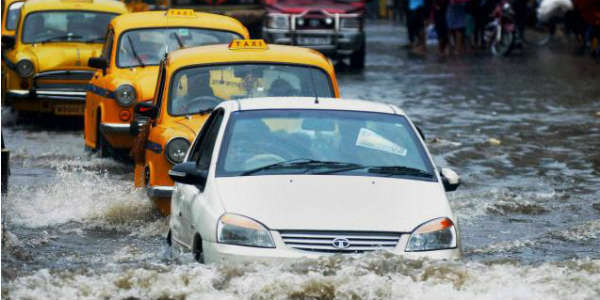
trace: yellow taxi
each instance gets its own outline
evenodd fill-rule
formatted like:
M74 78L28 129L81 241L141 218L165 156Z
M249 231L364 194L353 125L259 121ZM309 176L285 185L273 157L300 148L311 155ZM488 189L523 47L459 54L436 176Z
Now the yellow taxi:
M215 45L184 49L169 53L160 65L156 91L152 101L141 102L135 106L136 119L132 124L133 132L139 131L133 151L136 164L135 177L135 186L145 186L149 196L163 214L168 214L170 209L170 198L174 184L168 173L172 166L182 161L190 145L202 127L212 109L222 101L258 97L339 97L339 93L334 68L329 60L318 52L311 49L279 45L268 45L262 40L236 40L227 45ZM148 118L147 123L138 122L138 118Z
M2 36L2 59L7 70L4 82L6 101L18 111L48 113L59 115L83 115L85 96L88 83L95 71L87 66L88 59L101 53L107 26L111 19L127 11L123 3L110 0L30 0L23 3L17 23L16 36Z
M129 133L133 105L137 102L151 99L154 94L158 71L158 66L166 53L178 49L203 45L228 43L235 39L248 38L248 30L238 21L232 18L220 15L194 12L193 10L168 10L143 12L126 14L115 18L109 24L104 48L100 56L89 59L89 66L97 68L88 88L84 117L84 137L86 147L98 151L100 156L106 156L115 150L131 148L134 138Z

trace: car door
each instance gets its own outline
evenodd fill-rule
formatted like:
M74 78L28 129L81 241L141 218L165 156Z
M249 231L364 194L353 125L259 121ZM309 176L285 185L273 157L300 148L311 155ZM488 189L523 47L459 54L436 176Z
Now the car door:
M203 185L196 185L178 184L177 189L177 197L173 197L172 201L174 201L172 216L180 219L179 223L181 227L180 232L184 234L181 241L191 246L193 242L193 238L200 228L195 228L195 218L201 214L198 212L193 211L194 203L197 208L208 201L205 193L206 187L211 181L208 179ZM217 138L224 116L224 111L221 108L210 115L202 129L191 150L188 161L194 161L199 169L204 170L208 173L212 156L215 151L215 145Z
M97 127L102 121L97 118L103 113L100 109L100 104L106 97L106 89L107 75L110 74L110 63L112 56L112 52L114 37L114 32L110 27L107 32L105 43L100 57L106 60L108 65L106 70L97 69L89 83L88 92L86 96L85 123L85 127L89 129L88 133L94 137L95 142L97 142L99 138L95 135L100 131Z

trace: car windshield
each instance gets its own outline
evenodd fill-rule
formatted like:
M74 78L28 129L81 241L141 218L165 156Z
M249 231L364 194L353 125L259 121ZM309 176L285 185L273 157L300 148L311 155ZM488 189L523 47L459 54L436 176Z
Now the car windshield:
M242 38L239 34L231 32L217 30L193 28L147 28L128 31L121 35L117 55L117 66L123 68L150 65L158 65L166 52L189 47L213 44L229 43L234 39L238 39Z
M319 69L306 66L275 64L234 64L232 65L218 65L189 68L178 71L172 78L169 96L168 113L172 115L187 115L205 111L214 107L220 102L224 100L259 97L303 96L335 97L331 81L325 72Z
M330 110L277 110L234 111L230 117L220 151L216 176L235 176L277 174L324 174L403 177L431 181L435 181L432 165L412 126L404 116L380 113Z
M20 16L20 12L24 2L13 2L9 7L6 15L5 26L7 30L15 30L17 27L18 21Z
M23 27L22 40L25 43L64 42L80 42L103 43L107 26L111 20L117 14L88 11L43 11L28 14L25 19Z

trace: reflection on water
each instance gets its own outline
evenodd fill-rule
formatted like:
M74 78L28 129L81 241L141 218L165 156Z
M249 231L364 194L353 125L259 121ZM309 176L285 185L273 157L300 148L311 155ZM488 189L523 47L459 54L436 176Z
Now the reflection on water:
M133 188L131 166L98 157L84 151L81 131L69 129L43 129L15 124L14 115L3 109L2 116L4 138L12 152L10 194L2 199L3 234L2 241L2 297L14 299L79 298L105 298L292 299L397 299L430 299L443 297L447 299L600 299L600 141L600 68L587 58L573 57L564 49L526 50L519 55L501 59L478 55L441 61L434 56L416 60L408 57L401 46L404 33L383 25L369 26L367 67L362 74L342 73L338 78L343 96L398 104L423 129L437 165L453 167L465 181L457 192L449 194L451 204L459 217L466 257L463 262L410 261L380 253L356 257L331 257L288 264L203 266L194 263L189 254L168 256L163 238L168 222L156 214L143 192Z

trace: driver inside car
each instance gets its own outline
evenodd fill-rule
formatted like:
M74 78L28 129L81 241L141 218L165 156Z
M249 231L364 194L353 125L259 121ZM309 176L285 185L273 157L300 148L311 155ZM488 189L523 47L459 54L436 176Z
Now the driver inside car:
M212 107L218 102L218 98L214 95L214 91L210 85L210 74L207 72L200 72L191 78L184 74L180 77L177 84L175 96L172 100L173 113L177 115L190 113L194 113L200 110Z

